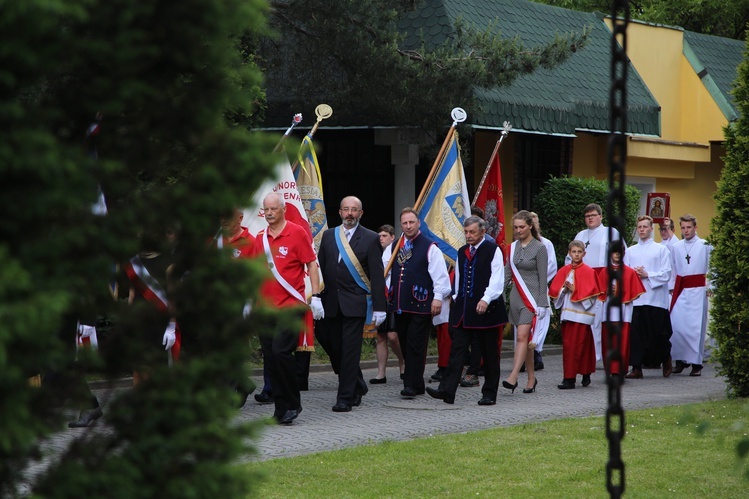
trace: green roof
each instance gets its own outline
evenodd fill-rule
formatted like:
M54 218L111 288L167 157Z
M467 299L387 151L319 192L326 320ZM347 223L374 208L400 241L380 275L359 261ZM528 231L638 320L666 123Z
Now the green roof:
M454 35L453 23L458 16L479 28L484 28L494 20L502 34L508 38L518 37L526 47L544 46L554 39L555 33L580 32L586 25L591 28L588 44L569 58L566 62L551 70L540 68L531 74L518 78L512 85L490 89L476 89L475 94L481 107L480 114L468 118L473 126L501 128L504 121L509 121L514 129L550 134L573 134L578 130L604 131L609 129L609 102L611 33L601 19L592 13L584 13L521 0L426 0L423 5L400 21L399 28L408 34L405 44L412 48L419 46L421 33L427 44L438 46ZM627 132L648 135L660 135L660 106L631 64L628 70L628 92L627 97L628 121Z
M745 44L743 41L684 31L684 54L723 113L728 121L733 121L740 116L735 106L731 92L733 83L737 76L737 69L744 57Z

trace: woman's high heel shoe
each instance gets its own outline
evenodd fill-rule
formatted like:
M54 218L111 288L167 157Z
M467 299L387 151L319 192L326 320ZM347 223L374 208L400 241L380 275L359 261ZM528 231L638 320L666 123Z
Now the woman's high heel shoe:
M502 384L504 388L512 390L512 393L514 393L514 391L518 386L518 382L516 381L514 385L513 385L508 382L504 380L503 379Z
M538 384L538 380L537 377L534 381L533 387L531 388L525 388L523 389L523 393L527 394L535 392L537 384Z

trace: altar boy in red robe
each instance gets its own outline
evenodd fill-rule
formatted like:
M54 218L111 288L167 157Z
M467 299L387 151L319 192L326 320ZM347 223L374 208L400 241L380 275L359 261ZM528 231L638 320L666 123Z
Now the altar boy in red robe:
M554 306L561 309L561 328L564 378L562 383L558 385L558 389L575 389L577 374L582 374L582 386L587 387L591 382L590 376L595 370L596 358L593 334L591 327L595 318L594 308L601 293L595 271L583 262L585 251L585 243L574 239L568 246L571 263L560 269L549 286L549 295L554 301Z
M630 326L633 309L633 301L646 292L644 285L636 272L630 267L621 263L625 253L625 246L619 239L612 243L611 261L614 268L621 268L622 276L621 280L623 284L622 293L622 323L620 349L623 365L629 366L630 340ZM609 363L606 353L608 344L609 322L615 322L619 320L618 308L612 308L609 313L610 297L606 294L608 287L608 268L604 267L603 271L598 276L598 283L602 293L599 298L604 304L602 327L602 347L605 371L609 375L616 375L620 373L620 364L616 361ZM616 294L620 282L614 281L612 296Z

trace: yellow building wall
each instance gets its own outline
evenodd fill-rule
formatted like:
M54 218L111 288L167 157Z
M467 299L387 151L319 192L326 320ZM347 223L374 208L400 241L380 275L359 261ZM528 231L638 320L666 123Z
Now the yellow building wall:
M636 70L645 82L651 92L661 106L661 138L665 140L705 143L723 139L722 126L726 123L726 119L683 53L683 32L677 28L639 23L634 22L628 25L627 52ZM611 22L607 18L606 23L611 29Z
M684 58L682 54L683 35L682 31L676 29L635 23L629 23L627 33L627 53L635 68L661 107L661 138L668 140L680 140L682 116L682 100L680 79L682 75L682 64ZM611 30L611 22L607 19L607 23Z
M577 177L586 178L593 177L599 179L608 178L608 171L606 151L607 135L584 133L578 133L573 143L572 174Z
M707 163L698 163L694 165L694 179L669 179L657 178L656 183L656 192L669 192L671 201L671 217L675 220L675 233L681 237L678 227L678 218L687 213L696 216L698 225L698 234L705 239L711 234L710 227L711 221L715 213L715 204L713 199L724 163L721 158L725 153L724 147L715 145L711 162Z
M680 79L682 100L681 104L682 114L680 139L689 142L706 143L712 141L720 141L724 140L723 127L727 124L727 120L717 104L691 66L685 56L682 56L683 60Z
M626 167L628 183L636 182L638 178L655 178L655 192L668 192L671 196L671 215L675 219L676 233L680 236L678 228L678 217L689 212L698 219L698 233L702 238L710 236L710 223L715 211L713 197L723 164L720 157L726 153L723 147L713 144L711 161L706 163L692 163L634 158L628 159ZM573 160L573 176L587 178L591 177L604 180L608 178L608 167L606 163L606 135L581 133L574 139ZM515 182L514 161L514 134L510 134L500 149L500 163L502 167L503 194L507 242L512 242L511 219L514 212L514 186ZM499 134L491 132L477 132L475 136L474 149L474 186L478 186ZM656 230L655 239L661 241Z
M628 27L627 52L635 68L661 107L661 140L674 142L666 145L630 142L630 157L627 162L627 177L633 181L638 177L655 178L655 192L668 192L671 196L671 216L676 219L687 212L697 217L700 237L707 237L710 233L710 222L715 213L713 195L724 163L720 158L725 151L719 143L724 140L723 129L727 120L683 53L683 33L680 29L632 22ZM679 149L678 142L688 143ZM598 144L605 152L605 144ZM676 233L680 235L677 222Z

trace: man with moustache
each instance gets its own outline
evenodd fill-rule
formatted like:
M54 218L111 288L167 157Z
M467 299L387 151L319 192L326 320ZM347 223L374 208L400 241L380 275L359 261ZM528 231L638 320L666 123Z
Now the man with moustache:
M426 386L426 391L431 397L440 399L449 404L453 404L459 382L466 350L476 337L480 354L484 361L484 370L485 380L482 389L482 398L478 401L478 405L495 405L500 375L499 365L498 342L501 327L508 321L504 302L501 298L504 285L504 261L502 252L494 242L484 238L486 230L486 222L477 216L471 216L464 221L463 226L467 244L458 250L458 258L455 270L455 291L450 312L451 351L448 366L437 390Z
M442 300L452 291L444 257L434 241L420 232L420 222L417 212L408 206L401 211L400 219L403 236L395 250L396 256L392 269L389 293L389 311L395 312L395 328L398 333L405 360L404 385L401 396L406 399L412 399L425 393L424 373L429 334L433 316L439 315L442 309Z
M305 297L305 266L309 275L313 294L319 293L319 278L316 257L309 234L301 227L285 219L286 206L283 197L278 193L272 192L263 199L263 213L268 226L257 234L253 250L253 255L264 255L273 276L262 285L258 300L258 308L280 309L298 315L301 322L308 307ZM279 424L290 425L298 416L302 409L294 355L297 344L299 329L272 323L266 330L261 330L260 339L264 358L269 359L270 375L275 405L274 417ZM320 299L313 297L310 305L315 319L323 318L324 313Z
M326 230L322 237L318 256L325 289L319 294L325 313L323 318L316 321L316 337L330 357L331 364L339 377L339 381L336 404L331 408L335 412L348 412L361 404L361 398L368 390L360 368L363 328L368 322L378 326L386 319L385 283L379 234L358 224L363 214L361 201L352 195L341 200L339 211L342 221L340 226Z

